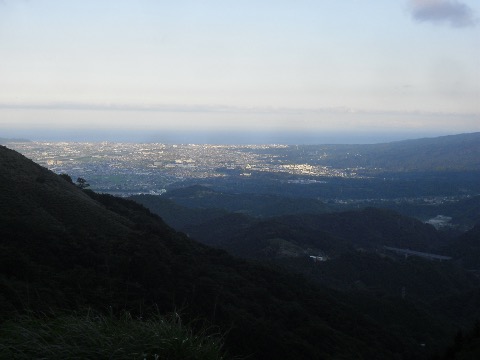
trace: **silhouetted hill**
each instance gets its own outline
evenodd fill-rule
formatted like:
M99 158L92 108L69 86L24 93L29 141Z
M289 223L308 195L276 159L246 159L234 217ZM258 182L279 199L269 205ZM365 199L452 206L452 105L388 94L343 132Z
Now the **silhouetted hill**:
M445 353L441 356L437 357L437 359L446 360L471 360L480 358L480 322L478 321L474 324L473 328L466 332L458 331L451 344Z
M442 214L445 214L452 217L452 223L456 225L463 227L471 227L480 222L480 195L465 199L459 201L459 202L447 204L446 203L444 207L440 208Z
M300 272L320 283L343 291L369 293L377 297L399 297L403 296L410 301L433 304L440 298L460 296L478 287L478 278L458 266L453 262L435 262L416 257L403 258L391 256L387 253L381 252L349 251L323 262L315 262L305 257L279 259L280 263L294 271ZM460 322L465 321L465 317L451 312L450 318ZM446 316L449 310L449 306L438 306ZM480 316L480 308L475 314ZM471 318L476 318L472 311Z
M444 238L432 227L412 218L406 217L392 211L372 208L362 210L316 215L312 214L294 215L288 215L262 220L229 215L211 220L199 225L194 225L186 227L185 231L194 238L206 244L222 248L238 256L254 258L267 258L287 256L298 256L304 254L314 255L318 252L333 256L351 248L380 249L384 246L390 246L414 249L420 251L430 251L444 245Z
M445 216L450 218L443 228L444 232L450 229L456 231L463 232L473 227L476 223L480 221L480 195L467 198L456 200L445 201L439 204L433 203L427 199L422 202L414 203L389 201L377 202L370 205L373 206L392 209L406 216L414 217L423 221L427 221L440 215Z
M222 209L231 212L241 212L253 216L259 216L266 217L283 215L288 214L311 213L324 213L332 210L324 203L315 199L287 197L273 194L243 193L234 194L230 193L216 191L207 187L198 185L188 186L188 187L173 189L162 195L180 205L192 208ZM153 200L149 200L149 207L153 205ZM145 201L145 198L136 198L136 200Z
M129 198L143 205L162 218L167 224L180 231L184 231L185 225L197 225L216 218L222 217L228 213L226 210L215 208L192 208L177 204L176 202L164 196L142 195L134 195Z
M87 308L120 310L126 309L140 315L148 316L149 308L154 307L162 312L183 308L186 317L205 318L229 331L226 336L226 348L232 354L249 355L253 358L310 359L317 358L408 359L425 357L426 353L418 344L426 338L434 347L449 333L429 317L424 318L422 334L411 333L406 329L386 331L382 324L357 311L351 299L339 293L316 286L303 278L264 266L255 265L197 243L174 231L144 207L132 201L82 190L13 151L0 146L0 308L0 318L8 318L13 311ZM412 314L405 305L398 305L403 314Z
M472 229L468 231L451 244L446 248L445 252L449 254L462 262L463 266L469 269L476 270L480 272L480 223L477 223Z
M31 142L31 140L19 138L4 138L0 137L0 144L15 143L20 143Z
M15 236L18 236L17 231L34 232L50 231L68 234L72 229L79 228L85 230L93 226L97 235L110 236L123 236L128 226L132 226L132 221L110 212L106 212L103 206L92 199L72 184L15 152L2 147L2 151L0 179L0 189L2 196L2 223L11 225L7 228L2 226L2 230L11 230Z

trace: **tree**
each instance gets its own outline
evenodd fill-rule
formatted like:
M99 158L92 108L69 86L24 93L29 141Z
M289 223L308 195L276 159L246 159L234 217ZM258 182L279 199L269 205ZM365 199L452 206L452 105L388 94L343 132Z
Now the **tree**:
M79 177L78 179L77 177L76 184L80 189L84 189L90 186L90 184L88 184L84 178Z

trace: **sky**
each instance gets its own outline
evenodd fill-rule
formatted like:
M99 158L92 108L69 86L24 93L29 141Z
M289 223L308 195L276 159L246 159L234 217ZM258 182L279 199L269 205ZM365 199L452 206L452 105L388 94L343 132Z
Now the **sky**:
M367 142L480 131L480 0L194 0L102 0L0 0L0 137L27 137L32 139L212 142Z

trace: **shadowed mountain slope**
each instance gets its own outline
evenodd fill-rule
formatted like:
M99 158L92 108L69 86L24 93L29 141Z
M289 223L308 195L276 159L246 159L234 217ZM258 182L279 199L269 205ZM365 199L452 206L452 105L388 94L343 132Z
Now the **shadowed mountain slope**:
M208 187L196 185L170 190L162 196L171 200L178 204L191 208L195 208L220 209L231 212L240 212L253 216L268 217L288 214L309 213L323 213L331 211L326 204L316 199L300 198L296 198L270 194L229 193L216 191ZM139 200L144 201L140 198L135 198Z
M426 339L432 343L437 342L448 334L430 319L425 318L423 332L404 336L402 331L385 332L383 325L356 311L354 303L342 294L315 286L303 278L268 267L251 264L195 242L169 228L160 218L132 201L81 190L58 176L5 147L0 147L0 319L9 317L13 311L56 309L76 309L87 307L117 311L127 310L148 316L149 307L164 312L182 308L188 318L203 318L228 330L225 347L232 355L250 355L252 359L280 358L285 359L344 358L373 359L424 358L427 352L417 344ZM406 310L406 305L400 305L400 309Z
M154 213L159 215L169 225L182 232L186 225L197 225L227 215L228 211L217 208L194 208L181 205L170 199L164 196L142 195L134 195L129 198L141 204L149 209Z
M254 258L269 258L282 256L282 246L288 244L299 249L289 256L302 255L302 250L309 249L325 253L331 256L342 252L349 248L381 249L385 246L389 246L414 249L420 251L427 251L438 249L444 242L443 237L432 227L412 218L406 217L392 211L372 208L362 210L318 215L309 214L297 215L288 215L262 220L248 218L239 214L232 214L211 220L199 225L193 225L185 227L185 231L195 239L207 244L222 248L238 256Z
M454 242L448 246L445 251L456 258L462 260L463 266L468 269L475 270L480 273L480 223L477 223L473 228L461 236Z

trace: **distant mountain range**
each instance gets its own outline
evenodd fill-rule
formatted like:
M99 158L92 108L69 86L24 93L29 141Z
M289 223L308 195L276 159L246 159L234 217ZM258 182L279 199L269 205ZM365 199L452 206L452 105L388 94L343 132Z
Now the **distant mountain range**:
M445 136L433 138L427 138L369 145L328 145L324 147L328 156L326 160L327 165L346 168L359 167L365 167L371 169L377 168L392 171L425 171L480 170L480 132Z
M21 138L4 138L0 137L0 144L15 143L20 143L31 142L30 140Z

